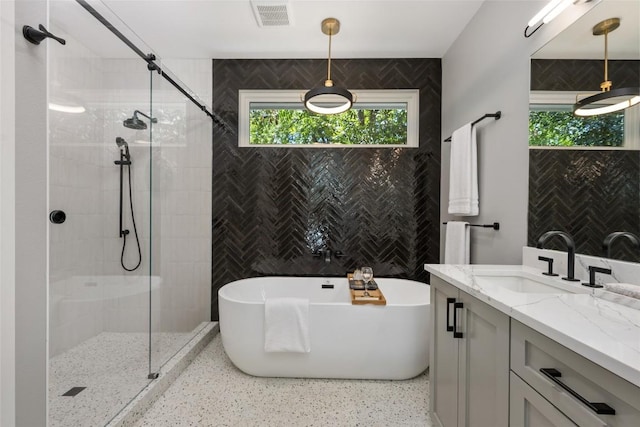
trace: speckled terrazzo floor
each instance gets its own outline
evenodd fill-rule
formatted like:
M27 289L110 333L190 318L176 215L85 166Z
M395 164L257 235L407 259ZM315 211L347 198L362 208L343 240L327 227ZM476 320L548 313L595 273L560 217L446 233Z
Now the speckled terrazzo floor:
M49 366L49 427L92 427L105 425L115 415L148 384L148 335L140 333L120 333L104 332L63 353L51 358ZM160 333L153 335L152 348L154 349L152 357L154 369L178 351L194 333ZM87 388L74 397L62 396L66 391L77 386Z
M260 378L247 375L235 368L224 352L219 333L135 426L139 427L186 426L262 426L286 427L319 426L431 427L431 421L428 415L429 401L429 386L427 373L407 381L376 381L274 378Z

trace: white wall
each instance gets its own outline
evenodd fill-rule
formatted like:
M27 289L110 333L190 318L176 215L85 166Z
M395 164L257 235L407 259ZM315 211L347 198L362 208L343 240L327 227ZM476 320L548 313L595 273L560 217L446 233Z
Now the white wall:
M15 287L15 373L16 377L15 392L16 426L42 426L46 424L47 340L47 132L47 106L46 62L48 42L37 46L27 42L21 35L22 24L36 26L40 23L47 23L47 5L45 1L19 0L15 4L15 111Z
M474 223L487 223L500 222L500 230L472 228L471 262L482 264L521 264L522 248L527 242L528 182L528 111L530 55L594 5L597 1L571 7L555 20L544 26L530 38L524 38L523 32L527 22L547 1L490 1L485 2L442 59L442 139L448 138L455 129L488 113L502 111L502 118L498 121L487 119L478 125L478 147L480 215L462 219ZM441 222L461 218L450 216L447 212L449 187L449 143L443 141L442 152L441 198ZM444 227L441 236L441 261L444 253Z
M14 190L15 180L15 131L14 127L15 83L14 22L15 5L13 1L0 1L0 426L15 426L15 308L14 304L15 294L15 259L14 255L15 235L15 218L14 214L15 198Z

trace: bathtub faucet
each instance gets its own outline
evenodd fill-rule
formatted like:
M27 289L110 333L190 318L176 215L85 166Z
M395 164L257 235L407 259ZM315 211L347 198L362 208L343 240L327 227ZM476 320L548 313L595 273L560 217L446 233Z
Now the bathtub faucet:
M313 256L318 258L322 257L323 258L325 263L330 263L331 261L332 256L336 258L339 258L343 256L343 253L340 251L333 251L330 249L326 247L323 248L316 251L312 254Z

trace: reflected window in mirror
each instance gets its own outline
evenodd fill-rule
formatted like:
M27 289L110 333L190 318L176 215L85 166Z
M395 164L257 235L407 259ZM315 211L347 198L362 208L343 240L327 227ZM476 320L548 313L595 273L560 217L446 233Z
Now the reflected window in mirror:
M593 148L604 149L640 149L640 130L638 126L640 119L640 108L636 107L621 111L603 115L588 117L575 116L572 112L572 106L578 93L570 91L532 91L530 99L529 128L529 147L560 148L577 148L584 149Z

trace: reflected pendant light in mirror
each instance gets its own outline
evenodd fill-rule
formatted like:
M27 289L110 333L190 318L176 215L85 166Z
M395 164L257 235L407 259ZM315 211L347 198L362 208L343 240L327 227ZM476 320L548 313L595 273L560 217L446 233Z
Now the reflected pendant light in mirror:
M331 79L331 44L332 36L338 33L340 29L340 22L334 18L327 18L322 21L321 26L322 32L329 36L329 48L327 70L327 79L322 87L313 88L306 93L303 100L306 109L316 113L328 115L331 114L338 114L348 110L352 107L354 101L352 93L346 89L334 85Z
M625 109L640 103L640 87L629 87L612 89L612 83L608 77L608 34L616 29L620 26L620 18L609 18L597 24L593 27L593 35L596 36L604 35L605 44L604 57L604 81L600 84L601 92L595 95L590 96L577 101L573 108L573 113L578 116L593 116L605 114Z

